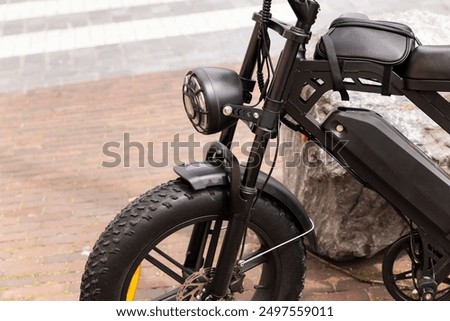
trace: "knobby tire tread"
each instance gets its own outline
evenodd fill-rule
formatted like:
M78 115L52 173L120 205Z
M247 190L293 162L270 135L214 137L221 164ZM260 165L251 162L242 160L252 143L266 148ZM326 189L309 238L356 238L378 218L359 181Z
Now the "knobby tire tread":
M128 244L135 235L137 230L151 221L156 217L172 213L173 203L177 201L189 202L196 199L197 195L186 182L178 179L161 185L145 193L126 206L109 224L99 238L89 256L82 279L80 290L80 300L117 300L121 298L105 294L106 279L114 277L118 271L112 271L111 262L117 256L125 251L133 252ZM298 275L293 276L299 280L289 280L297 284L287 296L290 300L297 299L303 289L306 265L306 252L302 241L297 241L294 246L298 246L298 255L289 258L294 266L300 266ZM274 216L283 217L290 222L289 227L291 235L298 235L299 232L288 212L283 209L281 204L274 201L269 197L264 197L265 207L272 207L276 209ZM214 189L208 189L209 197L213 201L225 202L224 198Z

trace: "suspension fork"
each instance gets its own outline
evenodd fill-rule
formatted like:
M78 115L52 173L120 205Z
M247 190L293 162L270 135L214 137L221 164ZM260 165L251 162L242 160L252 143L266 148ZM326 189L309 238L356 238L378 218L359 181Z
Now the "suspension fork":
M292 67L301 43L288 39L286 43L275 72L272 84L269 90L258 125L255 130L254 142L250 151L242 182L240 188L240 196L243 206L231 215L225 235L223 243L218 260L214 278L210 287L209 298L216 300L223 298L227 293L228 289L238 257L240 248L249 222L257 192L256 183L268 142L271 138L275 138L278 133L278 127L280 115L282 108L282 99ZM231 200L232 204L236 200Z

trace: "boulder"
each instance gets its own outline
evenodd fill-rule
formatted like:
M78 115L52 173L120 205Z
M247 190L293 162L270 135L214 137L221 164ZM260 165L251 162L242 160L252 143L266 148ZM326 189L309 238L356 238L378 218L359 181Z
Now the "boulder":
M364 257L371 257L393 242L408 231L408 227L391 206L375 192L362 186L353 176L312 143L303 141L299 134L284 127L282 137L288 147L284 151L284 182L299 198L315 223L319 254L338 261ZM450 136L407 99L403 97L384 97L380 95L350 92L350 102L341 102L339 94L329 92L321 98L314 110L316 118L323 119L330 111L339 106L359 107L372 110L379 113L446 171L450 173ZM450 30L450 23L446 17L417 11L412 11L401 14L381 17L380 19L398 21L410 25L422 41L427 44L450 44L450 33L441 30ZM302 150L302 157L297 157Z

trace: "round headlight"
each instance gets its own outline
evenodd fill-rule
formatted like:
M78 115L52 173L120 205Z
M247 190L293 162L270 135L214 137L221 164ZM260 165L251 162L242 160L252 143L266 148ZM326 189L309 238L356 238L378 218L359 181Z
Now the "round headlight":
M196 130L203 134L211 134L216 133L225 129L233 124L237 121L235 118L224 116L221 110L224 105L228 104L243 105L243 90L241 81L238 74L232 70L221 68L198 68L189 72L185 77L183 87L183 101L185 110L188 117Z

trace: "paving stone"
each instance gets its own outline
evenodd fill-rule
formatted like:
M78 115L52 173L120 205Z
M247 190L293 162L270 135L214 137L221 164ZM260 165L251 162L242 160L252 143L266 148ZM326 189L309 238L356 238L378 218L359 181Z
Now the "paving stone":
M25 29L27 33L35 32L39 32L43 31L47 29L48 23L47 24L48 19L35 18L33 19L27 19L25 22Z
M71 14L68 18L69 28L73 28L82 27L88 26L90 23L90 21L88 13L79 13L75 14Z
M3 288L7 288L20 287L33 285L35 281L34 278L26 277L24 278L4 279L2 280L0 277L0 289Z
M48 30L55 29L66 29L71 27L69 20L67 17L63 16L56 16L49 19L46 19L46 25Z
M103 24L112 23L113 21L112 16L110 11L94 11L88 13L89 20L91 23L92 24Z
M132 19L129 11L128 8L123 8L119 9L114 9L110 11L111 16L113 21L116 22L129 21Z
M159 4L161 5L156 5L151 8L152 15L155 17L162 16L171 15L172 13L172 8L168 5L170 4ZM193 6L194 11L195 10L195 6Z
M9 21L2 24L3 36L13 35L18 34L22 34L25 30L25 25L24 21L20 20L18 21Z
M131 17L132 20L148 19L149 18L154 17L152 10L151 11L152 6L141 6L137 7L132 7L128 9L128 12Z

